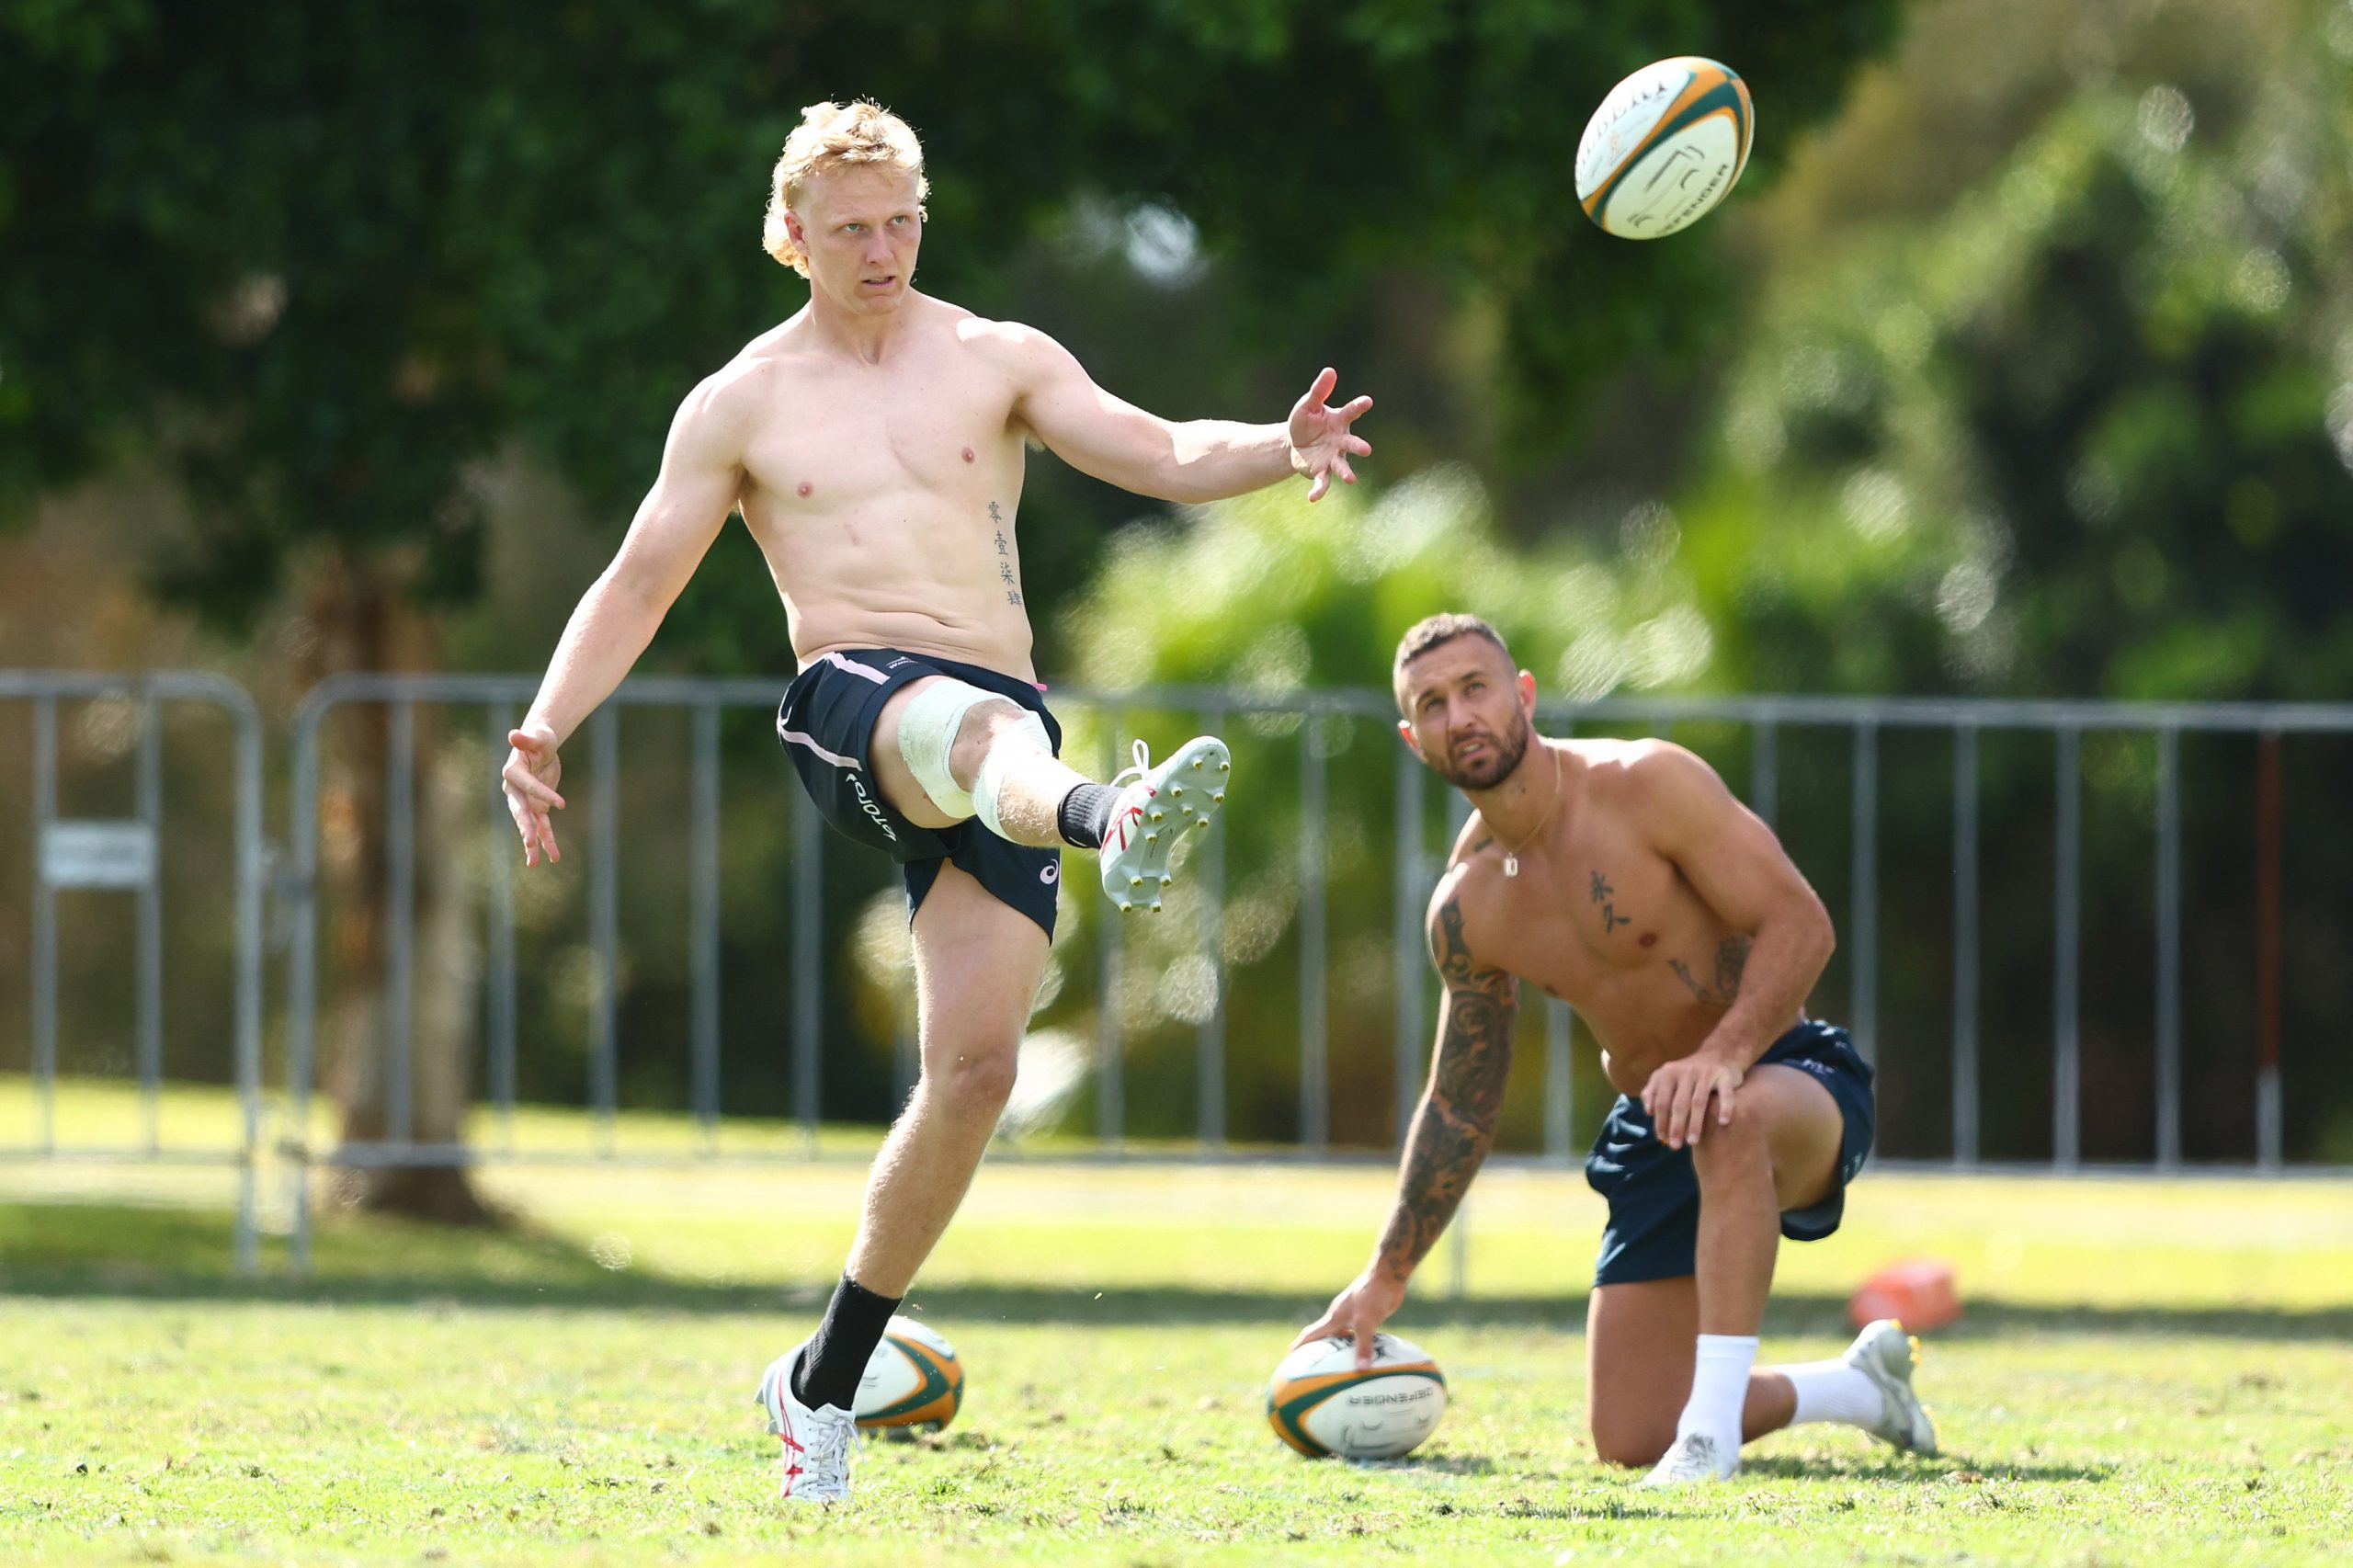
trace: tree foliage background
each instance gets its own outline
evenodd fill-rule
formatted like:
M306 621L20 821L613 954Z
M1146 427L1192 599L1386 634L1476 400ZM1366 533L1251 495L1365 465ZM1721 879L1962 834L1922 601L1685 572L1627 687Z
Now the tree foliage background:
M480 507L463 482L469 464L519 440L615 514L642 490L682 392L800 299L797 283L756 250L767 170L804 101L871 93L917 122L937 179L925 286L986 310L1056 296L1139 217L1185 236L1221 269L1214 301L1129 288L1095 358L1171 410L1285 407L1317 352L1370 346L1385 272L1407 271L1440 302L1474 291L1493 303L1495 388L1483 388L1477 416L1553 456L1573 442L1563 418L1602 368L1631 351L1690 347L1704 324L1668 304L1713 271L1703 246L1634 256L1577 230L1567 158L1590 103L1658 38L1741 59L1792 126L1827 108L1854 54L1893 29L1892 4L1824 0L1778 8L1769 24L1733 7L1531 4L1325 9L1295 3L978 6L880 17L864 6L517 7L89 5L33 2L1 19L7 380L0 476L17 503L133 445L159 447L191 486L196 527L160 570L167 587L235 625L319 551L397 558L400 585L430 603L462 599L479 585ZM1029 526L1084 574L1083 507L1034 507ZM1142 374L1178 318L1207 349L1154 379ZM1082 289L1069 324L1106 326Z

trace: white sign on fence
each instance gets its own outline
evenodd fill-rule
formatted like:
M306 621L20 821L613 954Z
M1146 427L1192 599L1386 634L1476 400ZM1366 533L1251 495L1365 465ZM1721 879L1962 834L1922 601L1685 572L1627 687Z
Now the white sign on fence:
M153 826L141 821L58 821L48 825L41 844L41 874L48 886L63 889L139 889L152 884L156 875L156 835Z

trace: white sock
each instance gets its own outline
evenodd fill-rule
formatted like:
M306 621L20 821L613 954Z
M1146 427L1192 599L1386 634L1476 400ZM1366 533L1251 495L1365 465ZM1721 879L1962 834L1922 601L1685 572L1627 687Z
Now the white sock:
M1703 1335L1698 1335L1691 1392L1677 1424L1677 1438L1696 1433L1711 1437L1722 1456L1736 1453L1742 1442L1743 1415L1750 1371L1758 1349L1758 1337Z
M1790 1425L1830 1422L1869 1428L1875 1427L1884 1417L1883 1401L1878 1388L1864 1372L1840 1358L1779 1366L1770 1369L1790 1379L1795 1392L1795 1409Z

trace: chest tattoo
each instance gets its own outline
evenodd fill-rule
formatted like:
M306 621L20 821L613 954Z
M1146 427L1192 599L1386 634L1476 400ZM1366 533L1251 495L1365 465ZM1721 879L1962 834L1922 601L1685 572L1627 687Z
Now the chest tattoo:
M1608 935L1617 925L1632 925L1631 917L1618 915L1615 908L1615 892L1605 874L1597 869L1590 872L1590 901L1600 908L1604 921L1604 935Z

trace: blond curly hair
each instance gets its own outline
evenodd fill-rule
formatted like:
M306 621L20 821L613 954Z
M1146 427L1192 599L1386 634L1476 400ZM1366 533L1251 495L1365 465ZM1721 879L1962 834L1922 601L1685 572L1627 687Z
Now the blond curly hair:
M846 105L826 101L805 107L800 125L789 135L773 172L762 242L768 255L805 278L809 277L808 254L792 237L786 217L813 176L834 166L892 165L917 176L918 218L928 217L922 204L929 195L920 142L911 126L870 98L860 98Z

